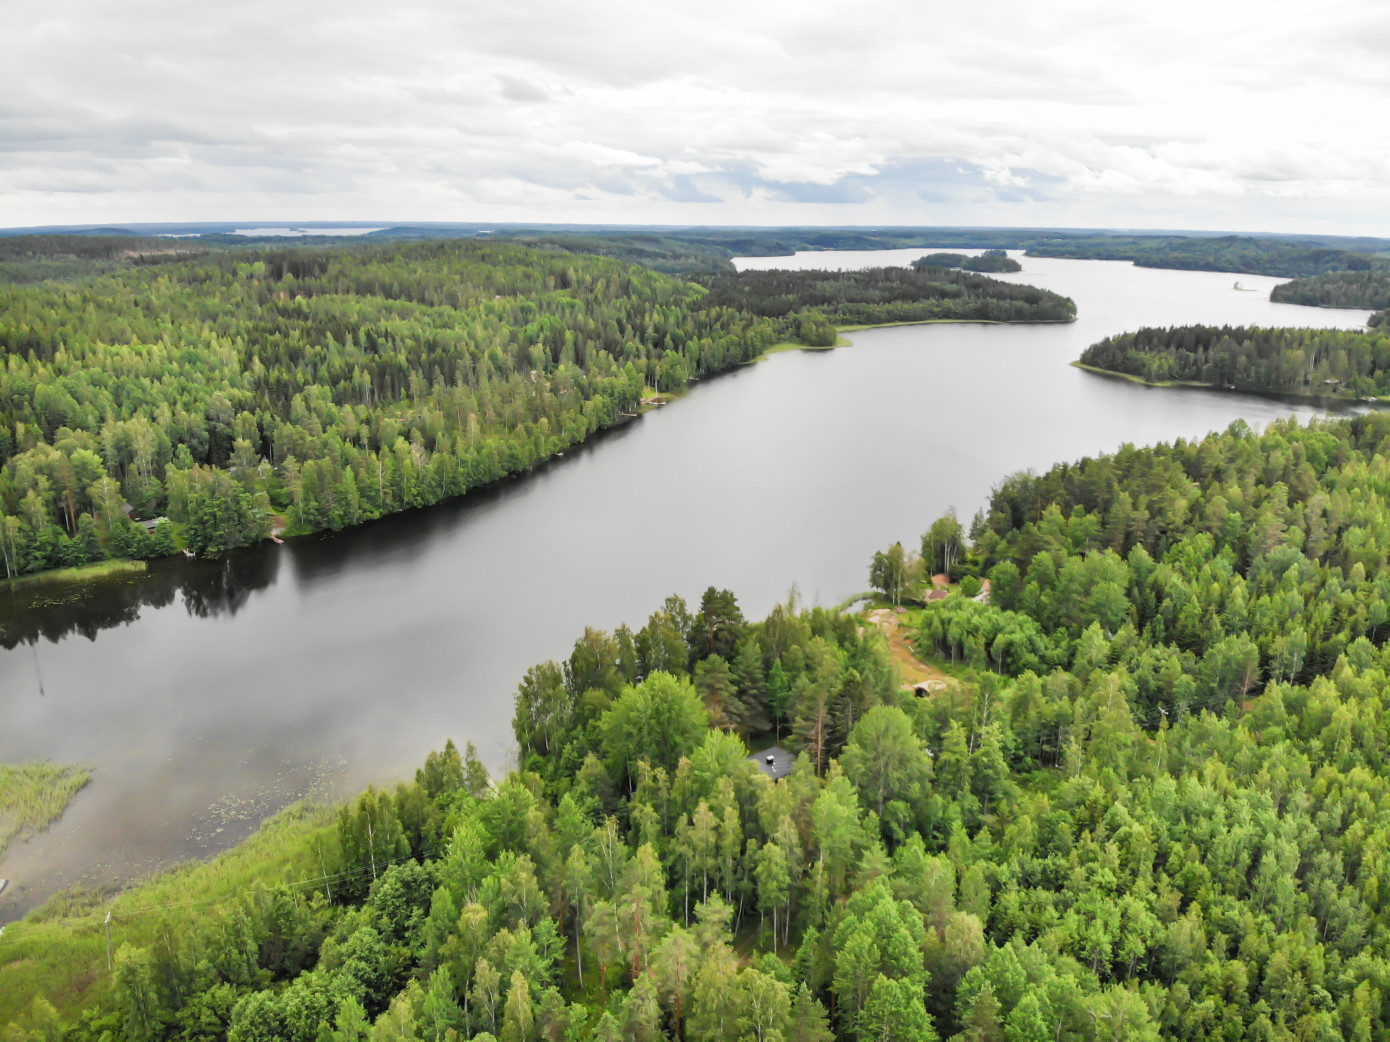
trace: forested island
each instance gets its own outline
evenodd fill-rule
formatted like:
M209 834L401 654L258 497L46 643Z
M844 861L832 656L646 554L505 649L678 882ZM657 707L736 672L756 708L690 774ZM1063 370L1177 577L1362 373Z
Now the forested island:
M1021 271L1023 267L1015 260L1009 258L1004 250L992 249L975 256L948 252L939 252L926 255L913 262L912 267L920 269L935 267L960 268L967 271L997 273L1003 272L1010 273Z
M1152 384L1189 383L1222 388L1321 397L1360 398L1390 395L1390 331L1361 332L1311 329L1187 326L1170 328L1146 328L1105 339L1085 349L1078 363L1086 368L1124 375Z
M671 597L639 628L584 632L566 662L537 664L522 680L515 703L520 767L492 786L476 757L447 745L395 791L369 790L335 816L292 815L219 865L190 869L114 910L112 971L107 972L101 909L72 902L10 927L0 950L0 997L17 1039L346 1040L904 1040L1075 1042L1082 1040L1381 1038L1390 1027L1385 847L1390 842L1385 711L1390 534L1385 493L1390 416L1307 425L1289 422L1091 459L1005 480L967 532L949 515L923 533L920 558L897 545L874 559L877 582L889 557L913 577L940 572L955 585L941 598L919 581L890 585L906 612L879 611L951 674L929 697L900 686L888 640L870 619L788 603L752 623L729 591L709 588L696 606ZM746 738L793 749L791 772L772 780Z
M1276 286L1270 292L1271 301L1314 306L1382 310L1390 308L1390 264L1369 270L1329 272L1296 280Z
M933 320L1052 321L1072 315L1072 302L1047 292L956 272L752 273L711 276L704 286L606 258L485 241L438 242L266 250L211 250L191 259L165 252L97 277L0 288L0 564L6 577L116 558L215 553L271 536L341 528L404 509L427 506L526 469L637 412L645 399L682 390L690 381L755 359L778 342L834 343L835 324ZM102 262L130 246L125 240L88 247L83 239L71 255Z
M709 292L708 304L796 322L796 333L808 343L833 343L833 326L935 321L1052 322L1075 320L1075 303L1068 298L1036 287L1002 282L976 274L934 266L919 268L871 268L852 271L795 270L747 270L736 275L714 274L694 276ZM819 317L820 327L806 328Z

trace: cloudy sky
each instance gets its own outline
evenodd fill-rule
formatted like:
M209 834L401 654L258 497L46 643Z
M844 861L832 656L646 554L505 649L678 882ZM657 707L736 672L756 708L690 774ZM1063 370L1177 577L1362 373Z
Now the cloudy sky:
M700 4L597 0L395 0L241 0L230 4L163 0L0 0L4 29L0 36L0 227L89 222L315 220L558 221L715 224L970 224L1390 233L1390 6L1381 0L1107 0L997 0L948 4L930 0L704 0Z

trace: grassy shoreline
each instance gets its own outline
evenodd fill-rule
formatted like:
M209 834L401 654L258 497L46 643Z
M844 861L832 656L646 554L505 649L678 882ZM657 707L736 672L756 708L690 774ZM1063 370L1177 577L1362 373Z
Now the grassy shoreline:
M74 584L99 581L143 573L147 570L147 561L123 559L106 560L78 566L32 573L0 580L0 591L13 591L51 584Z
M297 803L264 822L250 837L211 860L190 862L135 883L117 893L61 894L6 928L0 951L0 1025L10 1024L28 1011L36 995L44 997L62 1014L71 1014L88 1005L111 986L106 969L105 915L111 912L111 937L114 948L125 942L141 946L151 946L165 917L212 922L242 901L254 898L275 885L290 884L311 892L322 882L321 850L327 850L336 833L336 808Z
M80 766L55 764L45 761L36 761L17 765L0 763L0 862L11 843L41 832L58 820L77 795L92 780L89 772Z

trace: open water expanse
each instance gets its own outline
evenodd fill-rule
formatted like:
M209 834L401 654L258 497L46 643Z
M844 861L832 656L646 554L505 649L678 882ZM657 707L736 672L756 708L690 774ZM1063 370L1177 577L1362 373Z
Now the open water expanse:
M823 352L789 352L697 385L687 397L606 434L525 477L436 508L384 520L345 533L255 548L214 562L156 562L148 575L47 605L0 594L0 761L49 760L88 764L94 780L55 828L11 850L0 870L12 883L0 900L2 923L61 887L119 882L189 857L204 857L246 836L265 816L304 796L329 798L410 775L430 748L471 739L494 767L510 762L512 694L524 670L539 660L565 657L584 627L639 626L669 593L695 601L709 584L734 589L747 615L759 618L796 585L805 601L833 604L866 587L870 556L898 539L910 546L935 517L953 505L965 524L1006 474L1139 444L1203 435L1241 418L1256 426L1316 408L1233 393L1148 388L1082 372L1068 365L1094 340L1144 325L1203 323L1360 327L1368 313L1270 304L1271 278L1221 274L1144 269L1126 263L1021 258L1025 271L1008 277L1070 295L1079 305L1076 324L1036 326L949 324L889 328L852 333L855 347ZM927 249L746 259L741 267L843 267L909 263Z

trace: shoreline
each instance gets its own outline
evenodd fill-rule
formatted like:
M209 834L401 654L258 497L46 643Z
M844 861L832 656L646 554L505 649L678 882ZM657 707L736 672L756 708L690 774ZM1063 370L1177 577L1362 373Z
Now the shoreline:
M755 358L740 364L745 366L756 364L775 354L791 351L829 351L837 348L856 346L854 341L843 334L877 329L945 324L1010 325L1024 326L1039 325L1070 324L1076 319L1060 320L1039 320L1027 322L1006 322L998 320L944 318L936 319L908 320L877 323L836 325L837 339L834 345L807 345L791 341L786 341L770 346Z
M327 874L322 868L322 844L336 832L338 809L349 801L325 806L300 800L267 817L242 841L206 859L186 861L133 880L116 890L79 888L61 891L8 925L0 955L0 1023L11 1022L25 1011L33 995L43 995L65 1012L80 1008L96 991L108 986L103 918L111 912L110 928L118 943L149 944L156 934L160 911L169 908L206 909L205 915L235 904L250 895L262 895L280 884L314 885Z
M1182 388L1251 395L1281 401L1291 401L1324 406L1329 403L1375 406L1387 404L1390 400L1383 396L1368 399L1360 396L1328 395L1312 395L1266 389L1229 386L1197 381L1151 381L1139 376L1105 369L1074 360L1069 366L1103 377L1121 380L1147 387L1165 389Z
M585 446L604 431L618 428L647 413L684 398L701 380L762 362L773 355L789 351L827 351L854 346L854 341L842 334L882 328L944 324L1016 325L1068 324L1076 319L1010 323L994 320L943 318L836 326L837 338L835 344L815 346L786 341L769 346L755 357L703 377L693 377L678 391L656 392L654 398L644 398L634 413L623 413L609 426L596 429L584 438L534 462L526 468L506 474L448 499L463 498L474 491L519 478L540 467L564 457L566 453ZM84 565L0 578L0 592L25 590L41 584L72 585L133 576L147 570L147 560L112 558ZM270 542L282 543L294 539L336 531L328 528L299 531L293 528L286 528L244 547L232 547L210 557ZM148 560L166 560L178 557L180 550L164 557ZM440 503L406 509L427 509Z
M0 592L12 592L44 585L74 585L109 580L144 573L148 567L147 561L127 558L113 558L82 565L31 573L0 579Z

